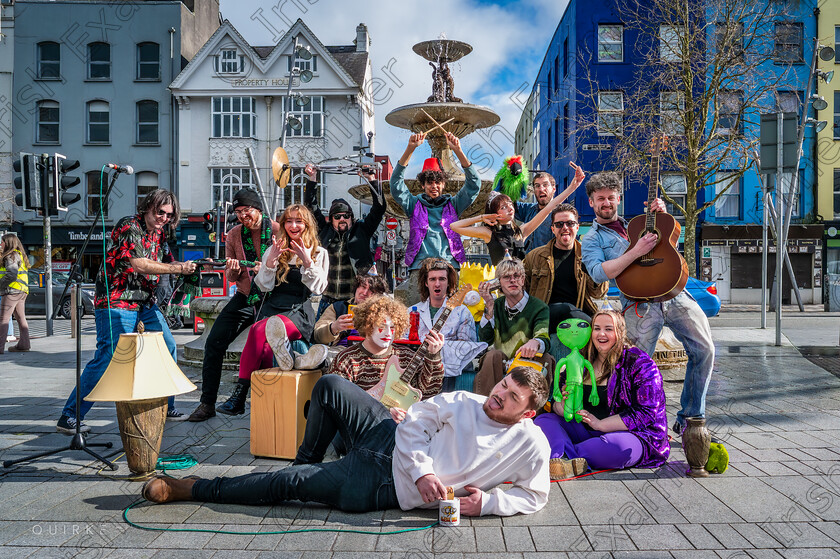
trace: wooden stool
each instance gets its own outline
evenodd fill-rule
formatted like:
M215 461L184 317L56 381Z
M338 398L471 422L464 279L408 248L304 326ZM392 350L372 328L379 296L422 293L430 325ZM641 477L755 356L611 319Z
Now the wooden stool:
M291 459L295 458L297 450L303 439L312 391L315 384L322 374L321 370L303 370L283 371L277 368L254 371L251 378L251 430L250 447L252 455L256 456Z

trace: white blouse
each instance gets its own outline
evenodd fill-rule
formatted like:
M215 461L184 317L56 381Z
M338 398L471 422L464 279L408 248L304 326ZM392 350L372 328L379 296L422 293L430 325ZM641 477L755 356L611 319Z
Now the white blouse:
M307 268L303 267L301 269L303 284L315 294L319 294L323 293L327 285L329 263L328 252L322 247L318 247L311 258L312 262L311 266ZM274 289L276 282L276 276L277 268L272 268L267 265L268 258L270 250L266 250L263 256L260 269L254 279L260 290L267 293ZM290 265L298 265L301 263L295 254L289 262Z

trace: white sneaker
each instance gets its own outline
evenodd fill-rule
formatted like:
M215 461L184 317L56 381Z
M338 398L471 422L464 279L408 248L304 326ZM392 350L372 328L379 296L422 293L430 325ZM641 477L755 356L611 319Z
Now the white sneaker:
M294 361L294 368L297 370L313 370L319 368L321 364L325 362L328 352L328 346L321 344L313 344L305 354L295 354Z
M274 315L267 320L265 332L267 340L273 352L279 368L285 371L292 370L294 366L294 359L289 350L289 343L284 323L280 316Z

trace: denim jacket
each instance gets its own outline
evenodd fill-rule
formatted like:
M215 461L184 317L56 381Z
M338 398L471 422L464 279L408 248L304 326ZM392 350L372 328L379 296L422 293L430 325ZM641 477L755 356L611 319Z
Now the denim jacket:
M608 281L615 285L614 280L607 277L603 269L603 263L617 258L624 254L630 245L629 241L620 236L617 232L593 220L590 230L581 238L582 260L592 280L597 283ZM624 295L620 293L620 300L623 308L632 303L626 299ZM626 228L627 222L621 216L617 217Z

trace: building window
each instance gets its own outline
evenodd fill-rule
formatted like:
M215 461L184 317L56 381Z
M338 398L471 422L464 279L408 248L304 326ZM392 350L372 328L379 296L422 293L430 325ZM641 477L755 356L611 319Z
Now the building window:
M565 38L563 45L563 74L564 78L568 76L569 66L569 55L568 38Z
M160 48L157 43L149 42L146 42L137 44L137 80L160 80Z
M281 204L283 208L293 204L303 204L303 190L307 180L307 176L303 172L303 168L292 168L290 180L287 188L283 189ZM317 205L321 208L321 200L323 200L325 195L325 184L319 183L316 190Z
M546 95L547 93L547 100L549 104L552 100L553 91L552 88L552 78L553 74L551 69L548 73L547 84L547 90Z
M718 181L715 185L715 195L723 191L728 188L717 200L714 205L714 216L717 218L729 218L738 219L740 216L740 186L741 180L737 173L731 172L720 172L716 178Z
M158 174L150 171L143 171L136 174L136 181L138 205L155 189L159 188Z
M569 139L569 131L570 127L569 118L569 104L565 103L563 111L563 144L564 150L568 147Z
M840 91L834 91L834 114L833 135L834 140L840 140Z
M147 100L137 102L137 144L159 144L159 126L158 105L157 101Z
M294 130L289 126L287 129L287 136L298 137L323 137L324 103L323 97L317 96L312 96L307 104L301 107L292 99L286 97L283 99L284 103L284 109L290 115L300 120L302 127L298 130Z
M796 186L796 190L793 197L791 217L800 217L799 202L800 195L803 190L803 173L800 169ZM784 196L782 205L783 213L786 212L787 201L791 191L793 174L791 173L782 173L781 178L781 185ZM775 193L775 175L769 175L770 179L769 184ZM775 197L774 204L775 206Z
M609 136L622 135L623 131L623 92L605 92L603 91L598 93L598 134L601 136Z
M737 91L731 92L720 92L717 98L718 104L717 108L718 112L718 125L717 132L722 135L733 136L739 135L743 133L742 113L744 100L742 92Z
M37 45L38 52L37 67L37 73L38 79L55 79L57 80L61 79L60 72L60 47L58 43L52 42L42 42Z
M833 199L834 215L836 220L840 215L840 168L834 168L833 185Z
M803 62L803 25L799 22L791 22L789 23L776 23L774 28L775 58L776 62L791 63Z
M250 168L213 168L211 171L211 188L212 194L211 203L211 207L215 207L217 201L223 203L232 201L234 193L243 188L254 186Z
M685 203L687 191L687 185L685 176L681 174L669 173L662 173L660 178L661 182L662 190L670 196L676 203L685 209ZM676 219L681 220L685 218L682 212L673 204L666 201L666 207L669 214L673 215Z
M680 135L684 134L684 129L683 114L685 110L685 98L683 92L660 92L660 126L663 133L667 135Z
M58 102L50 100L46 100L37 102L37 114L38 118L36 136L36 143L59 143L59 124L60 110Z
M776 91L776 103L775 110L776 112L780 111L784 113L795 113L799 115L803 96L802 92L790 91Z
M623 62L623 25L598 25L598 62Z
M727 63L744 63L743 31L744 31L743 23L728 22L720 22L715 27L715 38L719 59L726 60Z
M214 97L212 101L212 138L235 137L253 137L255 133L256 119L254 98L248 97Z
M681 36L683 32L682 26L660 25L660 60L667 62L676 62L680 60L682 51L680 44Z
M294 66L302 71L305 70L309 70L316 74L317 70L317 61L318 57L315 55L313 55L310 60L304 60L296 56ZM287 67L288 71L291 71L291 57L287 57Z
M561 143L562 129L563 125L560 121L560 118L555 118L553 129L555 134L554 143L556 151L554 158L556 160L560 159L560 156L563 150L561 148Z
M87 103L87 143L96 143L107 144L110 140L110 135L109 131L110 125L110 118L109 103L102 101L91 101Z
M840 63L840 26L835 26L835 63Z
M547 160L547 166L549 166L553 163L555 154L554 150L553 137L553 127L557 124L549 121L547 132L547 152L546 156Z
M220 52L220 56L216 57L216 71L225 74L232 74L244 71L244 55L238 55L236 49L222 49Z
M87 195L87 216L92 218L96 216L100 206L100 202L107 187L107 175L103 175L100 171L91 171L86 173ZM102 206L102 214L106 219L108 216L108 206ZM100 184L100 181L105 181L104 184Z
M110 44L101 42L95 42L87 45L88 63L88 73L87 78L93 80L111 80L111 53Z

